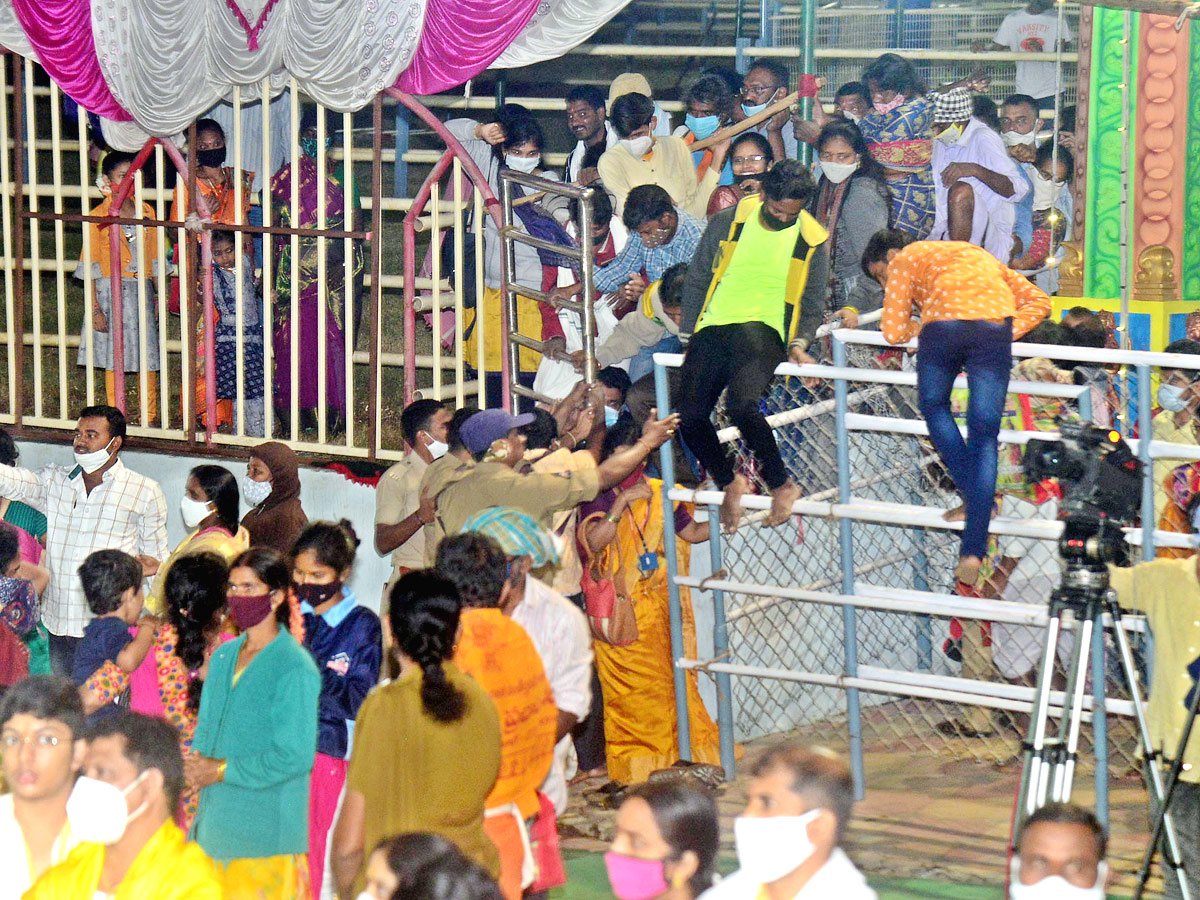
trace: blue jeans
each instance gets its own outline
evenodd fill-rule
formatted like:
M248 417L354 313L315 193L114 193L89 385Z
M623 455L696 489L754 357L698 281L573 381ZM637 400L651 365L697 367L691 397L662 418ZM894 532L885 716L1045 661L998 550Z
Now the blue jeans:
M1012 332L1011 319L1001 323L974 320L934 321L922 327L917 358L918 405L929 429L931 439L963 499L966 513L960 555L984 557L997 476L998 437L1012 362L1011 353ZM956 376L965 369L968 381L967 440L963 439L950 408L950 396Z
M648 347L644 347L630 360L628 373L632 384L644 376L653 373L654 367L653 355L657 352L672 353L679 353L683 349L678 336L668 334L657 343Z

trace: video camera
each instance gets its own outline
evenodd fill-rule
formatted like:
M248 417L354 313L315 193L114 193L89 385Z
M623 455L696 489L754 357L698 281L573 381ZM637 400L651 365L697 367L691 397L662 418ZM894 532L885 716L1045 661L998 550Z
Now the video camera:
M1124 563L1128 557L1128 547L1120 527L1134 521L1140 510L1142 486L1142 463L1132 452L1118 432L1084 423L1061 421L1060 426L1061 441L1030 439L1024 457L1026 477L1033 482L1056 478L1063 490L1062 505L1064 531L1059 543L1059 554L1070 564L1097 568L1108 562Z

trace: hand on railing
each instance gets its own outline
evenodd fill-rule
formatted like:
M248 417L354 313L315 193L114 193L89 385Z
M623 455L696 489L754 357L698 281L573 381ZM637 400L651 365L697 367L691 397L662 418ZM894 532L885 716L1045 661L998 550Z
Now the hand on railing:
M203 219L194 211L188 213L184 221L185 229L190 233L198 235L204 231L205 221L211 221L211 219Z
M581 373L584 371L586 362L586 353L582 350L569 353L566 360L570 362L577 372Z
M565 350L565 338L561 336L553 336L543 341L542 354L549 359L553 360L567 362L571 360Z
M801 347L797 344L789 346L789 362L797 365L816 364L817 360L810 355ZM817 389L820 384L820 379L813 377L801 377L802 384L810 391Z

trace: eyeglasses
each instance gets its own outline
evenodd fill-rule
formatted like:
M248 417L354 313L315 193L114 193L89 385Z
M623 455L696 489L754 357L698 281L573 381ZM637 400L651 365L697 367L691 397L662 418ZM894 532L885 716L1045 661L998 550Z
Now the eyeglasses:
M31 744L40 749L57 747L64 739L54 735L42 733L31 737L24 737L13 734L6 734L0 737L0 747L7 750L12 750L26 744Z
M768 158L764 155L745 156L737 156L731 158L731 164L738 165L761 162L766 162Z
M759 96L765 94L773 93L779 90L779 86L772 85L750 84L744 84L742 92L744 96Z

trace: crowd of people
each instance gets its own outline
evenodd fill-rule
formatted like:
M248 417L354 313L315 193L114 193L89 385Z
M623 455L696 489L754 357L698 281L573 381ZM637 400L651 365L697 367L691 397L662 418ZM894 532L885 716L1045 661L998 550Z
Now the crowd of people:
M114 367L138 373L152 421L158 412L158 308L147 273L161 264L155 230L119 225L124 361L113 358L110 243L95 223L77 273L91 289L79 359L106 369L108 404L81 410L71 467L19 468L12 440L0 440L0 759L10 795L0 796L0 853L13 873L0 898L154 897L534 899L565 881L555 830L571 785L618 811L606 869L617 900L875 897L842 849L854 792L845 764L825 750L783 745L755 762L747 807L733 825L739 872L715 879L719 825L711 793L722 777L717 729L687 671L691 763L679 762L666 555L687 571L690 548L711 535L690 504L666 502L653 451L672 440L684 480L709 480L723 495L719 525L736 531L757 479L771 496L764 526L788 522L804 486L784 462L761 403L780 363L815 363L819 325L881 310L881 333L895 346L922 336L915 362L920 413L962 504L946 516L965 519L956 576L960 592L1009 599L1042 593L1049 566L1033 540L988 544L991 514L1055 518L1058 495L1028 481L997 443L1001 426L1028 432L1069 410L1057 399L1032 408L1007 394L1009 378L1089 384L1096 422L1111 411L1111 371L1039 358L1013 366L1012 340L1102 347L1108 334L1094 313L1074 309L1061 326L1048 321L1057 247L1071 235L1072 110L1047 121L1059 88L1040 61L1018 64L1017 91L988 113L982 74L930 90L911 61L887 52L803 120L781 99L821 88L771 59L753 60L744 76L714 66L686 88L684 121L676 129L640 73L568 91L566 125L577 141L560 173L544 164L548 141L530 110L506 103L487 122L455 118L446 125L497 194L504 169L590 187L597 382L585 384L584 319L561 302L580 296L578 208L553 192L519 197L514 219L539 245L517 243L507 263L494 221L482 220L484 258L445 272L473 293L479 265L483 289L457 324L493 408L478 410L418 399L402 411L406 457L379 477L373 546L393 567L380 597L359 598L350 586L359 543L350 522L307 521L294 451L273 441L252 448L242 480L221 464L197 465L177 502L188 536L169 549L163 489L121 463L127 423L115 404ZM268 238L258 246L233 227L252 220L251 191L269 190L277 226L359 230L362 206L346 169L317 147L332 131L306 113L298 137L301 154L266 179L226 163L224 128L213 118L196 122L194 199L180 183L170 217L231 227L211 231L215 317L196 330L196 360L213 329L216 408L199 366L193 408L201 420L264 437L268 393L285 429L295 400L301 429L345 427L347 338L360 324L364 263L360 241ZM1089 811L1053 803L1022 822L1009 877L1012 898L1104 895L1106 834ZM520 347L517 379L545 399L519 415L499 408L505 265L520 286L515 322L543 348ZM1200 603L1194 563L1170 560L1114 580L1123 602L1167 619L1168 582ZM1049 51L1068 40L1044 0L1033 0L1003 23L990 47ZM1006 680L1025 679L1037 661L1035 628L994 629L992 662ZM1163 379L1161 428L1193 429L1200 392L1183 372ZM134 159L111 151L101 164L99 217L152 218L151 208L110 204ZM674 411L654 408L653 354L684 352L669 378ZM720 400L754 461L741 467L719 438L712 415ZM200 249L195 233L172 249L174 294ZM1183 724L1164 694L1151 703L1156 735L1164 740ZM679 590L685 648L696 656L690 595ZM1183 645L1159 642L1162 667L1183 670ZM1186 774L1177 809L1191 811L1200 800ZM272 284L257 285L254 273L269 254ZM989 677L964 648L963 674Z

